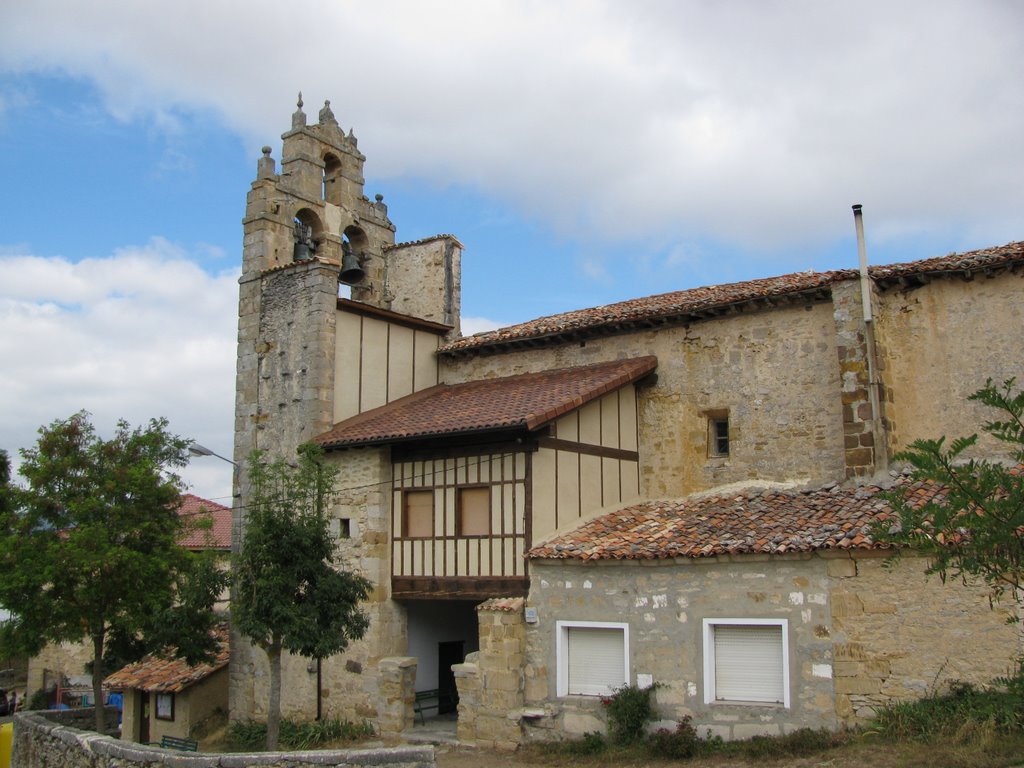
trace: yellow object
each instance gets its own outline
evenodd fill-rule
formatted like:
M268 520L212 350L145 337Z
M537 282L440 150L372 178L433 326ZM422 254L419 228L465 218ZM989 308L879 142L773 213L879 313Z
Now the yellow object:
M9 768L11 761L13 730L13 723L5 723L0 726L0 768Z

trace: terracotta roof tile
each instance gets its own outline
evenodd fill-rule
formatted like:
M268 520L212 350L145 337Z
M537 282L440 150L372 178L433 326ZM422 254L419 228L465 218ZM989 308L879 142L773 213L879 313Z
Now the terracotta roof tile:
M886 519L892 514L888 502L878 495L882 489L874 485L852 488L835 485L810 491L766 490L713 494L679 500L645 501L600 517L532 549L527 556L536 559L656 559L680 557L696 558L730 554L803 552L821 549L881 548L868 533L871 522ZM933 484L917 482L907 485L918 503L941 497L945 489Z
M485 601L476 607L476 611L484 611L513 613L522 611L525 605L525 599L521 597L507 598L492 598Z
M108 676L104 681L104 686L113 689L137 689L150 692L174 693L179 692L219 670L227 666L229 659L229 632L226 624L217 628L218 648L214 661L209 664L201 664L189 667L183 659L163 658L154 654L148 655L138 662L128 665Z
M455 384L443 384L426 389L341 422L314 440L327 448L386 443L433 436L464 434L496 430L532 430L592 400L638 379L654 370L658 361L653 355L638 358Z
M230 508L215 502L207 500L191 494L185 494L179 512L179 516L190 519L202 515L209 515L212 519L212 527L195 530L187 530L179 541L179 545L191 549L208 549L231 550L232 513Z
M566 312L455 340L441 347L439 353L445 355L471 354L488 349L547 340L555 340L576 334L599 335L618 332L624 328L649 326L664 322L700 319L702 315L716 314L732 306L763 300L797 299L806 294L811 297L829 289L833 283L858 277L858 271L849 269L823 272L810 271L748 281L690 289L629 300L602 306ZM870 275L877 280L886 281L916 275L985 271L1024 261L1024 242L1015 242L1004 246L899 264L869 267Z

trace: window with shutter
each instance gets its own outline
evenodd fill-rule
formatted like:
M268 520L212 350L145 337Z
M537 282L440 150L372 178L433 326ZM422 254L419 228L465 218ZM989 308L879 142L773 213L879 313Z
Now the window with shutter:
M408 538L427 538L432 537L434 532L433 515L434 493L430 490L422 491L404 491L403 496L404 511L403 520L403 537Z
M558 695L584 695L599 696L610 695L613 690L629 683L628 658L628 625L621 623L583 622L557 622Z
M489 487L459 488L458 497L458 535L466 537L477 536L488 536L491 532L491 500Z
M705 703L734 701L789 705L788 656L787 620L729 619L704 619Z

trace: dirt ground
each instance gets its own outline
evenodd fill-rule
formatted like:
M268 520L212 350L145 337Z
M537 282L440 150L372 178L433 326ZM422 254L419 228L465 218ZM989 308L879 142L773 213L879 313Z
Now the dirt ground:
M688 768L763 768L767 765L773 768L862 768L867 765L876 768L896 768L907 764L896 749L880 745L862 745L828 752L811 757L776 761L752 761L723 758L708 760L662 761L640 758L631 761L616 757L612 762L608 759L571 757L555 754L548 756L538 748L512 753L497 752L467 748L438 747L436 755L438 768L571 768Z

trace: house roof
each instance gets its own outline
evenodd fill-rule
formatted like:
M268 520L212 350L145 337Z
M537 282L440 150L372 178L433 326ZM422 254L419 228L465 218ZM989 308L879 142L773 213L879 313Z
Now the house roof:
M823 272L809 271L735 283L688 289L557 314L455 340L441 347L438 354L452 356L489 353L503 349L563 342L575 338L608 335L638 328L695 321L737 310L742 306L770 306L781 303L827 299L832 283L857 278L857 270L848 269ZM948 274L970 276L978 272L989 272L1024 262L1024 240L1003 246L911 262L869 268L870 276L884 286L896 282L921 283L933 276Z
M677 500L645 501L599 517L530 550L527 556L533 559L569 559L582 560L692 558L751 553L778 554L826 549L874 549L886 547L870 538L869 524L888 519L893 513L879 486L845 487L835 484L814 490L753 490L718 494L709 493ZM897 482L906 487L917 505L943 496L943 486L901 478Z
M229 632L227 624L222 624L216 631L218 646L214 661L190 667L183 659L165 658L152 654L146 656L140 661L128 665L108 676L104 681L104 686L113 689L136 689L148 692L177 693L217 672L227 666L229 659Z
M532 430L607 393L636 380L653 371L657 364L657 357L647 356L637 358L454 384L437 385L350 418L314 439L326 448L379 444L445 435L458 435L500 430Z
M207 549L230 550L231 544L232 512L230 508L215 502L190 494L185 494L178 514L185 519L208 514L212 519L212 527L187 530L179 541L179 545L191 549Z

